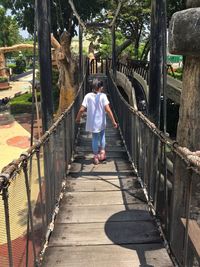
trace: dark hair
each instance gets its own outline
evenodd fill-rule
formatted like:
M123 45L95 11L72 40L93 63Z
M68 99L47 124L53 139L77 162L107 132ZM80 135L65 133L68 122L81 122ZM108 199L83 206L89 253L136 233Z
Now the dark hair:
M98 89L102 87L103 87L103 81L99 81L97 85L97 87Z
M92 83L92 87L93 91L96 90L97 90L102 87L103 87L103 81L101 80L99 81L98 79L94 79Z

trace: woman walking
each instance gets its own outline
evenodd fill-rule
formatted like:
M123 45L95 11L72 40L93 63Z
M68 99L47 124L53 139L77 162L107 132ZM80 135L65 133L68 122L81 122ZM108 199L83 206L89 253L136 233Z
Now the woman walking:
M103 82L96 80L93 82L93 92L86 94L76 118L76 123L80 123L81 116L87 109L86 131L92 132L92 148L94 156L93 158L94 164L98 164L100 160L101 161L106 160L105 144L106 145L105 137L106 119L106 112L111 120L114 128L117 128L117 124L115 120L112 112L110 108L108 99L105 93L103 93Z

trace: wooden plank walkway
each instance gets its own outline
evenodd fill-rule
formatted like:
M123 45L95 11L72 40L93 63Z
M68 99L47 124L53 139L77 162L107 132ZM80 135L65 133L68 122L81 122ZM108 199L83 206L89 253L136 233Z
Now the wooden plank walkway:
M91 136L84 131L84 124L80 131L80 135L76 145L76 152L67 181L67 188L62 201L60 209L50 241L44 257L43 266L50 267L58 266L77 267L132 267L143 266L171 267L173 265L164 247L159 233L156 227L154 220L149 213L143 192L138 182L128 158L118 131L109 126L106 132L107 148L107 161L96 166L92 163L91 144Z

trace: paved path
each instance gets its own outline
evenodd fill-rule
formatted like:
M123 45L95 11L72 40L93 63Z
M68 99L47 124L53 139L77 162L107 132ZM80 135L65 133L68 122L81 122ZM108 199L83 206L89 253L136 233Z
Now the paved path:
M10 123L2 126L0 126L0 173L2 169L2 168L9 164L13 160L18 158L22 152L26 151L30 145L30 133L26 130L18 123L14 121Z
M141 266L168 267L173 266L161 239L159 231L157 229L154 219L149 213L144 194L129 161L121 139L118 130L110 128L106 132L107 144L107 161L98 165L92 164L91 143L90 137L82 127L76 148L76 152L67 181L67 186L56 221L54 230L51 237L43 262L43 267L67 266L72 267L137 267Z
M6 112L0 112L0 173L2 169L13 160L18 158L22 152L26 151L30 145L30 134L27 127L22 127L22 124L17 122L14 117L10 115ZM8 90L0 91L0 99L7 97L13 97L16 93L21 92L29 91L31 85L29 81L33 80L32 79L32 75L28 75L18 80L11 83L12 88ZM32 120L26 120L26 124ZM17 121L22 121L22 119L21 119Z
M23 93L27 91L31 91L31 85L30 81L32 81L32 74L30 74L28 75L23 77L18 79L18 80L10 82L11 88L12 89L4 90L0 90L0 99L4 98L5 97L9 97L7 98L13 97L16 93L20 92Z

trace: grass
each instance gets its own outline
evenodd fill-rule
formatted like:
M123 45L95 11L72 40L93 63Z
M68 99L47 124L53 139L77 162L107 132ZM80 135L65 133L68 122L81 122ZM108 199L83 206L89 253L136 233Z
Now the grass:
M12 114L29 113L33 112L32 111L32 93L28 93L21 95L14 98L10 101L10 109ZM52 74L52 89L53 99L54 109L55 111L58 109L59 99L59 94L60 92L57 84L59 73L58 71L53 70ZM38 103L40 100L40 92L38 92L37 95ZM39 81L39 73L37 73L37 78Z
M169 71L168 74L173 77L175 76L175 79L177 79L181 81L182 81L183 72L182 68L177 68L179 69L174 70L174 76L173 73Z
M10 106L11 114L29 113L31 113L32 109L32 95L31 93L27 93L22 95L21 95L14 98L10 101ZM38 101L40 101L40 93L37 94Z

